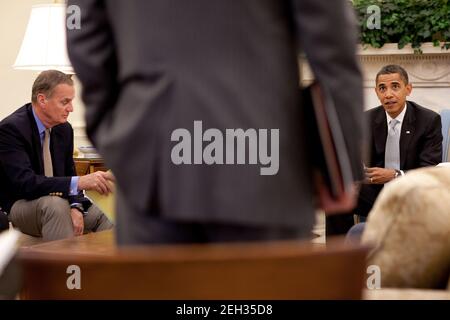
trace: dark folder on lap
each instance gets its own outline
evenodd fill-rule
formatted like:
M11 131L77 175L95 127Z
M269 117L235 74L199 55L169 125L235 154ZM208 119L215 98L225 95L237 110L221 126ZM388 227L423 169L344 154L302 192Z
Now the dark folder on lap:
M302 89L302 106L304 110L308 132L308 141L313 163L315 168L315 172L319 174L327 187L331 196L336 199L346 192L353 183L351 167L348 154L336 109L331 96L324 86L320 85L318 82L314 82L309 86Z

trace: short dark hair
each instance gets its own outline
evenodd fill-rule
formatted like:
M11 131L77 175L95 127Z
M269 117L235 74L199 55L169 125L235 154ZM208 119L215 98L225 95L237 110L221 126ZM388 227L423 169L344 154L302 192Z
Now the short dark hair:
M390 74L394 74L395 73L399 74L402 80L403 80L406 86L409 82L408 74L407 73L405 69L398 65L385 65L387 66L383 66L376 76L376 84L378 81L378 79L380 75Z
M65 84L73 86L72 76L64 73L57 70L48 70L41 72L35 80L32 87L32 92L31 101L36 104L37 100L37 94L44 94L48 97L51 97L53 91L57 85L61 84Z

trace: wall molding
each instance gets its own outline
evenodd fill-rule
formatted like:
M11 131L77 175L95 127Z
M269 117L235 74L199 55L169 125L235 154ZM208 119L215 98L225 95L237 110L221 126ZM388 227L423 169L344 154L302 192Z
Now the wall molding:
M397 49L397 44L387 44L380 49L370 48L365 49L360 45L358 48L358 58L364 70L364 87L372 87L377 72L384 64L398 64L404 67L407 71L410 77L410 81L414 87L423 88L450 88L450 51L441 49L440 47L433 47L431 43L423 44L423 54L415 54L413 50L410 46L402 49Z
M381 48L362 47L360 44L357 49L357 57L360 63L363 74L363 85L365 93L365 108L367 109L379 104L374 91L376 74L385 64L398 64L404 67L407 71L413 87L412 99L436 111L445 108L450 108L450 50L441 49L441 47L434 47L432 43L426 43L422 45L423 54L415 54L410 45L402 49L398 49L396 44L386 44ZM314 77L306 61L305 57L301 55L299 58L299 66L302 76L301 81L302 85L307 85L313 81Z
M411 45L406 45L403 49L398 49L398 43L387 43L381 48L374 48L370 46L366 45L357 45L357 55L362 56L380 56L378 55L387 56L385 55L394 56L400 55L413 56L420 56L420 54L415 54L413 49ZM421 49L424 55L429 55L434 54L439 55L446 54L450 55L450 50L442 49L443 42L438 46L434 46L432 42L428 42L421 45Z

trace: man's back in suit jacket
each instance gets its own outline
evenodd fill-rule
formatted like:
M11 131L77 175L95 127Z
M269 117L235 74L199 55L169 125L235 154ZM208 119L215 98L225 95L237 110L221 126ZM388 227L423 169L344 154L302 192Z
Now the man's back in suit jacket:
M147 216L182 222L206 222L269 227L280 227L310 230L314 222L313 188L310 161L306 145L308 134L298 94L298 48L303 49L318 80L329 88L337 106L356 180L361 177L362 106L362 79L355 57L355 26L349 22L350 9L344 1L273 1L269 0L225 1L109 1L79 0L68 3L79 5L82 13L81 28L68 31L69 56L84 87L83 99L86 105L87 132L115 174L122 197L119 207L117 228L120 242L139 242L139 238L145 238ZM193 132L193 122L202 121L204 130L214 128L224 133L228 129L279 129L279 170L276 175L264 176L259 174L259 165L174 165L170 156L174 144L170 138L175 129L183 128Z

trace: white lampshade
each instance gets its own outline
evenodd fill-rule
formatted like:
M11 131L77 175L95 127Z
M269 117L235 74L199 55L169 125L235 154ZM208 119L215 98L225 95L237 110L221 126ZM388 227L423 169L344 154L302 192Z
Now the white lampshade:
M51 4L33 5L26 31L19 53L13 66L16 69L41 71L51 69L59 70L65 73L74 73L67 54L66 37L66 5L58 3Z

